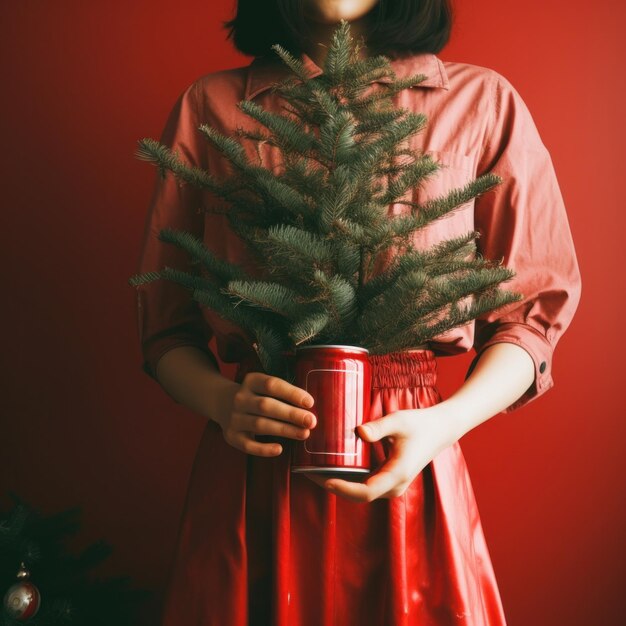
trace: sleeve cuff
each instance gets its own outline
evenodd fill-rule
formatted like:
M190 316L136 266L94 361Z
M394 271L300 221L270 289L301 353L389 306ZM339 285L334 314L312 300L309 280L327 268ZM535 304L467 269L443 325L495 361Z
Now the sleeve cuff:
M167 336L169 337L152 342L150 346L144 348L144 360L142 366L142 370L153 379L158 382L156 375L156 367L159 360L165 353L174 348L186 346L190 346L195 347L203 351L212 361L218 371L221 371L217 358L211 349L205 343L199 343L196 338L184 337L177 337Z
M498 343L514 343L527 351L533 360L535 369L535 379L529 388L513 403L500 412L508 413L525 406L542 395L554 386L552 375L552 364L553 348L548 339L532 326L516 322L508 322L500 324L487 340L481 343L476 355L469 367L465 379L469 377L484 350L491 345Z

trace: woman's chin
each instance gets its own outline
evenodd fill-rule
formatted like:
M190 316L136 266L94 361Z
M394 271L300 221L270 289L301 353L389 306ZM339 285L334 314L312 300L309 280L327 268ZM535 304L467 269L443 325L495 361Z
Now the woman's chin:
M379 0L341 0L337 1L319 0L309 0L305 5L303 12L305 19L318 24L331 25L337 24L342 20L346 20L352 22L360 19L364 17L377 5Z

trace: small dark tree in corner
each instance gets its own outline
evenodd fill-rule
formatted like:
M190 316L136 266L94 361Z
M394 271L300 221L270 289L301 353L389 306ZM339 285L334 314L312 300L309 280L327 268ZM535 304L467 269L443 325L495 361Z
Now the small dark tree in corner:
M200 240L185 232L162 230L158 238L186 250L200 267L197 275L163 267L130 279L134 287L158 279L170 279L192 290L194 299L248 332L266 373L288 378L283 352L305 344L345 344L363 346L373 355L407 349L472 320L482 314L520 300L523 295L501 289L499 285L515 276L512 270L476 255L476 231L442 242L427 250L416 249L412 242L415 232L495 187L502 180L490 172L443 196L419 204L406 197L442 167L429 156L409 149L407 140L425 127L426 116L393 106L393 95L427 78L422 74L398 80L387 57L360 58L360 46L353 43L347 21L337 27L320 76L310 77L302 63L277 44L274 49L293 75L273 88L284 100L284 113L269 112L250 100L238 103L242 112L259 123L255 131L238 129L228 138L204 123L198 129L229 161L233 173L222 181L202 169L185 165L173 151L151 139L141 139L137 157L157 164L163 177L169 169L178 179L210 191L228 202L227 218L232 229L246 242L264 273L262 281L246 274L241 268L217 258ZM253 161L245 154L244 140L272 146L282 156L280 169L265 167L259 149ZM379 257L393 259L378 276L372 272ZM390 216L388 210L393 202L407 208L402 215ZM370 84L383 76L390 81L376 89Z
M80 508L73 508L47 517L27 504L14 494L10 494L14 504L11 510L0 512L0 596L2 603L0 610L0 626L15 626L28 624L35 626L136 626L140 603L148 598L149 591L130 588L128 577L102 579L93 576L93 570L112 553L111 546L102 541L94 543L78 554L71 554L64 545L65 540L79 529Z

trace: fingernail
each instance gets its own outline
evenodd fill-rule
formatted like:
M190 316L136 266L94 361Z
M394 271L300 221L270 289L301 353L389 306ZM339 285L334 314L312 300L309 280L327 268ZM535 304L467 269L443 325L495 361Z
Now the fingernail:
M312 407L314 403L314 401L312 397L310 396L305 396L302 401L302 405L308 408Z

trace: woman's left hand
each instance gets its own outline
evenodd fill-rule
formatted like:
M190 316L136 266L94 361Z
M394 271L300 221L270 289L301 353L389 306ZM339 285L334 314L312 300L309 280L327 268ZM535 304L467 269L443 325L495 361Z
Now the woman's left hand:
M335 494L356 502L370 502L378 498L390 498L402 495L414 479L431 460L441 451L456 441L460 436L453 416L444 401L428 408L399 410L357 427L357 434L366 442L378 441L384 437L388 437L390 444L390 452L388 458L382 466L362 483L349 481L338 478L312 474L306 474L307 478Z
M417 475L436 455L475 427L508 407L529 389L535 375L533 359L527 350L513 343L503 341L489 346L483 350L471 373L457 391L443 401L426 408L396 411L358 427L357 434L366 441L375 442L387 436L391 445L388 458L382 466L363 483L350 482L334 477L317 476L306 474L310 479L333 493L357 502L370 502L378 498L391 498L403 494Z

